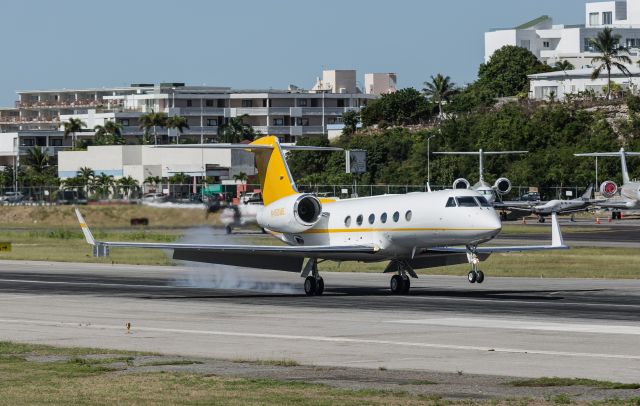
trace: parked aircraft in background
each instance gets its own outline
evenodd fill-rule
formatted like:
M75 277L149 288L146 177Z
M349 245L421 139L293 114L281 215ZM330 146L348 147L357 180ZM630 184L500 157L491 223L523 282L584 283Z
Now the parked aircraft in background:
M499 196L507 195L511 190L512 186L511 182L507 177L500 178L495 182L493 186L487 183L484 178L484 162L485 156L490 155L525 154L529 151L485 151L481 149L478 151L452 152L435 152L436 155L471 155L479 157L479 181L472 186L468 180L463 178L456 179L453 184L453 189L471 189L481 194L486 198L488 202L492 204L497 201Z
M584 157L619 157L621 162L621 168L623 183L620 188L615 182L608 180L602 183L600 187L600 192L606 200L598 203L598 207L612 209L612 219L621 219L621 210L636 210L640 209L640 181L631 181L629 175L627 167L626 157L633 156L640 156L639 152L626 152L622 147L619 152L597 153L590 153L574 154L575 156Z
M537 204L531 204L528 208L520 206L506 207L508 210L524 212L537 215L540 223L544 223L546 217L552 215L553 213L560 214L570 214L585 211L603 201L603 199L592 199L593 187L590 185L582 196L576 199L564 200L557 199L546 202L540 202Z
M470 263L471 269L467 276L470 283L482 283L485 275L479 268L480 261L495 252L503 252L566 249L559 228L557 217L553 214L552 244L539 246L489 247L480 246L495 238L501 231L501 223L494 209L483 195L473 190L449 190L401 195L388 195L340 200L324 199L305 193L299 193L284 158L283 149L304 150L308 147L281 147L276 136L265 136L249 144L172 145L173 148L220 148L243 149L255 153L264 206L257 213L258 224L287 245L280 246L185 244L171 243L104 242L95 240L80 212L76 208L76 213L87 242L94 247L94 255L101 256L107 255L110 247L123 247L173 249L173 259L296 272L305 278L304 287L306 295L322 295L325 284L318 270L318 264L324 261L390 262L384 272L394 273L389 284L393 293L409 293L410 277L417 278L415 270L464 263ZM324 150L316 146L313 150Z

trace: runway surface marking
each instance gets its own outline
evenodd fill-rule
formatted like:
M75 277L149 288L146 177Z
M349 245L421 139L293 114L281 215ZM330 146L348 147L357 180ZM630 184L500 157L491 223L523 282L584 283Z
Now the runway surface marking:
M34 284L57 285L87 286L106 287L119 287L149 289L209 289L189 286L165 285L137 284L95 282L69 281L58 281L25 279L0 279L0 282ZM403 299L429 301L451 301L449 300L485 303L492 302L526 304L548 304L549 302L545 301L523 300L503 299L499 297L478 299L461 297L423 296L410 296L403 296ZM640 309L640 305L630 304L604 303L588 303L561 301L555 301L555 305L570 306L574 305L585 306L632 308L636 308ZM408 320L407 323L416 324L421 324L415 321ZM232 289L220 289L223 290L244 290L246 289L234 288ZM335 293L336 295L343 296L349 296L346 294ZM554 292L550 295L556 295L564 292ZM566 331L564 330L552 330L555 331ZM221 288L211 288L215 290ZM250 289L246 291L256 291Z
M500 329L530 330L581 333L611 334L634 335L640 335L640 327L623 325L584 324L568 323L560 323L536 321L523 321L502 319L480 318L467 318L462 317L458 318L419 319L413 320L391 320L386 323L393 323L419 325L428 325L452 327L464 327L477 328Z
M498 297L495 298L479 299L459 297L453 298L444 298L440 296L436 297L426 296L414 296L408 295L406 296L402 296L403 299L426 300L440 299L445 300L452 300L474 302L498 301L502 303L529 304L542 304L546 305L552 303L558 305L570 305L608 307L635 308L640 309L640 305L628 304L602 303L593 303L573 302L561 301L557 300L552 302L548 301L517 300L509 299L502 299ZM564 292L554 292L549 295L556 295ZM479 291L477 292L494 293L490 291ZM499 291L494 295L499 296Z
M248 333L221 331L148 327L134 327L133 331L168 333L232 337L258 338L295 341L300 342L325 342L351 344L362 344L396 346L450 350L456 350L519 354L527 354L571 357L634 360L640 360L640 355L620 354L588 353L524 349L452 345L367 339L357 339L341 337L315 336L291 335L256 333ZM80 329L109 330L123 330L123 325L104 325L87 323L56 322L41 320L0 319L0 323L31 325Z
M24 279L0 279L0 282L19 283L44 284L54 284L59 285L63 284L70 285L95 286L116 287L123 287L146 288L151 288L155 289L160 288L170 288L175 287L170 285L159 285L137 284L111 283L88 282L84 282L54 281L34 280Z

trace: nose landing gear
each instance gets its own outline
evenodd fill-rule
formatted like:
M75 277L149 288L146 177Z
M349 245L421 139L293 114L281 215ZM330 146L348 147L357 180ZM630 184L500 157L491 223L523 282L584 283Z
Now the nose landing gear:
M467 247L467 256L472 267L471 271L468 274L468 279L469 283L479 283L479 284L483 283L485 278L484 274L481 270L477 269L480 262L475 247Z

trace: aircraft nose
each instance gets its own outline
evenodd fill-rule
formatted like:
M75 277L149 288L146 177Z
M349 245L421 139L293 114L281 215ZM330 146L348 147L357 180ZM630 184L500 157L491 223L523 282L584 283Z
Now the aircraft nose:
M502 224L500 220L498 215L494 212L490 214L492 215L487 215L485 219L485 228L490 231L491 235L494 236L498 235L501 232L502 228Z

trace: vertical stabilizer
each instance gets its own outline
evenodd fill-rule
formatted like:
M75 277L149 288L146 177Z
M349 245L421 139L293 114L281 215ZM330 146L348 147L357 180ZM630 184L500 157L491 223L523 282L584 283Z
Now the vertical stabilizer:
M620 152L621 164L623 183L624 184L630 183L630 179L627 167L626 158L626 154L624 148L621 148Z
M259 177L262 190L263 204L268 205L282 198L298 193L297 188L287 165L277 137L273 136L266 136L255 141L248 146L250 150L251 145L264 145L271 146L273 149L258 149L254 150Z

